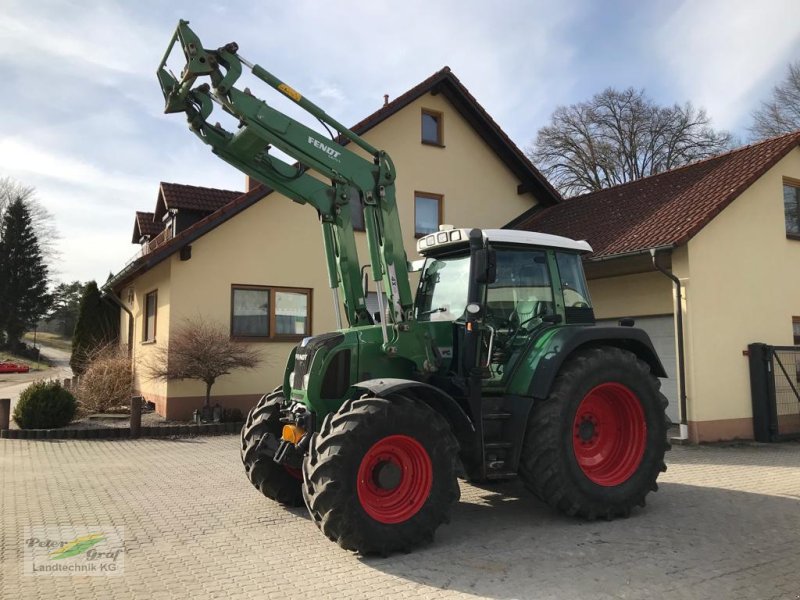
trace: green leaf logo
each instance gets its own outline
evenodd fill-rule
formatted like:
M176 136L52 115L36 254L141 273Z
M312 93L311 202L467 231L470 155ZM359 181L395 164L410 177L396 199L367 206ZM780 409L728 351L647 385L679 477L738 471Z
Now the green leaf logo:
M49 554L51 560L58 560L72 557L86 552L92 547L106 539L104 535L99 533L94 533L79 537L71 541Z

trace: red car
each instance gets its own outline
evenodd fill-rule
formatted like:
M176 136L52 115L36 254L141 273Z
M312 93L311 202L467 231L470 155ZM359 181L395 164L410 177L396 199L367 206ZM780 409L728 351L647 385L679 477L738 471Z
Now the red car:
M17 363L5 361L0 361L0 373L25 373L29 372L30 368L28 365Z

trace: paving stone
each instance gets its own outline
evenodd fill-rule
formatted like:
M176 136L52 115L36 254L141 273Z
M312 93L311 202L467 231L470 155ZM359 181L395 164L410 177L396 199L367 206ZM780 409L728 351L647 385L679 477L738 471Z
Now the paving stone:
M329 542L299 509L287 510L263 498L246 480L239 459L237 435L193 439L109 441L60 440L56 441L0 440L0 598L135 598L210 597L233 598L477 598L702 598L799 600L800 589L800 444L677 447L668 456L669 471L660 478L660 491L648 497L648 506L624 520L586 523L557 515L530 496L518 481L478 486L462 483L462 497L450 525L440 528L433 545L386 559L358 557ZM30 525L96 525L124 526L126 541L125 571L122 577L69 577L23 576L23 527Z

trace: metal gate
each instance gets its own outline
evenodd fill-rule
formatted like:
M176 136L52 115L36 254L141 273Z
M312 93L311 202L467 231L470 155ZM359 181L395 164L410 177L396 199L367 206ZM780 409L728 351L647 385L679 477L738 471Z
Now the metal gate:
M757 343L748 345L753 415L754 440L762 442L771 442L800 438L800 346L773 346Z

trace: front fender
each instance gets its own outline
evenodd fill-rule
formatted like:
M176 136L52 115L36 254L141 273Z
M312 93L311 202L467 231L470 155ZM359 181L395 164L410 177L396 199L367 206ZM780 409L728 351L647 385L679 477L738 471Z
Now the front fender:
M378 397L387 398L396 393L401 393L416 400L423 402L442 415L447 419L456 435L468 433L474 433L475 429L472 422L464 410L453 397L440 389L425 383L411 380L396 378L383 378L363 381L352 386L357 390L362 390L370 393Z
M291 390L290 377L294 370L295 366L295 357L297 349L296 346L292 348L286 364L283 380L283 392L285 398L291 398Z
M518 361L510 378L509 387L510 393L532 396L540 400L548 397L553 384L564 363L576 352L584 348L601 345L618 347L629 351L649 365L652 374L658 377L667 377L666 373L647 333L637 328L614 326L563 326L545 333L526 347L527 354Z

